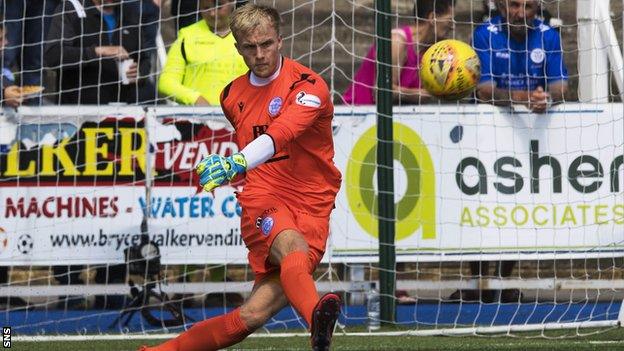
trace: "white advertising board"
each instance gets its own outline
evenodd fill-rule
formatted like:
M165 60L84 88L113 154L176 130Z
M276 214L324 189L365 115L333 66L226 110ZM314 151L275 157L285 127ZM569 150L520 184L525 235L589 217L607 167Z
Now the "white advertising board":
M395 159L396 241L397 261L439 261L521 259L554 259L622 256L624 249L624 123L621 104L589 105L567 104L544 116L480 105L424 106L397 108L394 114ZM163 264L245 263L247 252L239 230L240 208L234 195L240 183L207 194L199 191L191 168L199 159L212 152L227 154L238 151L232 131L220 118L219 109L160 108L145 114L136 108L109 110L25 109L13 128L3 128L0 158L0 265L94 264L123 262L123 249L139 242L144 209L149 209L149 235L160 247ZM352 108L336 108L334 135L337 165L343 174L343 182L331 220L331 239L325 259L334 262L376 262L378 245L375 156L376 120L374 107ZM145 182L145 169L152 168L152 177Z
M491 106L466 106L430 107L396 110L393 117L396 219L396 245L397 261L425 261L553 259L621 256L624 249L624 123L621 105L602 105L596 108L580 105L564 105L546 115L535 115ZM341 120L340 129L335 136L337 165L346 175L332 222L332 260L367 261L378 251L375 189L377 181L375 167L376 119L374 113L361 111L360 116Z

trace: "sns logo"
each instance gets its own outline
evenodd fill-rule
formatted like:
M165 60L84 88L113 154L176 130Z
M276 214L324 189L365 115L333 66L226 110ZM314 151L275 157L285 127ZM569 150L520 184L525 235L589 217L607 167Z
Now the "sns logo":
M396 216L396 239L401 240L411 236L420 229L422 239L435 239L436 235L435 196L435 175L433 162L426 146L418 134L408 127L399 123L394 123L395 144L393 150L393 158L400 163L403 173L395 173L395 177L403 177L407 180L399 183L407 184L405 190L396 192L404 194L396 204L395 210ZM359 225L371 236L378 237L378 197L376 193L374 184L376 158L377 132L376 127L372 127L363 134L356 143L350 156L346 174L346 183L352 185L346 188L349 207Z
M11 331L11 327L3 327L3 348L11 348L12 344L11 339L12 332Z

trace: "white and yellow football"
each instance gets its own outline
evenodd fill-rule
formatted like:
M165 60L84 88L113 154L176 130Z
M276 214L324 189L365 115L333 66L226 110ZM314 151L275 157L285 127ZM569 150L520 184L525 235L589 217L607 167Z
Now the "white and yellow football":
M463 98L472 92L479 81L480 77L480 61L476 53L471 46L458 40L449 39L440 41L431 46L424 54L421 62L420 77L421 85L431 94L439 98L447 100L455 100Z

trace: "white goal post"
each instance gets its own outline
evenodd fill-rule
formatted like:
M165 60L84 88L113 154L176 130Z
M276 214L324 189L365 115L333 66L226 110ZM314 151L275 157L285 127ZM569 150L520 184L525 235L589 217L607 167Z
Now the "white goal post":
M577 0L577 8L579 55L579 101L585 101L604 102L608 101L609 72L611 72L620 92L624 91L624 71L621 51L618 39L611 20L610 1Z

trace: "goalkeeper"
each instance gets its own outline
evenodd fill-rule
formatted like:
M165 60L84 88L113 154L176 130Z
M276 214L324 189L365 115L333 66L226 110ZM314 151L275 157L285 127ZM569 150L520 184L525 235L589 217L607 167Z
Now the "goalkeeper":
M324 253L329 230L329 219L342 178L333 161L334 155L331 124L333 109L327 85L318 74L290 59L281 56L282 39L279 30L280 17L277 11L269 7L248 4L236 10L231 19L230 26L236 40L236 47L251 71L239 77L224 88L221 94L221 105L225 115L236 130L240 152L226 158L219 155L211 155L200 162L196 169L204 190L210 191L241 174L246 173L245 189L237 196L242 207L241 232L249 252L248 258L255 275L255 283L250 297L242 306L224 315L200 322L177 337L157 347L142 350L214 350L224 348L241 341L289 303L297 310L310 327L312 348L316 350L328 350L335 322L340 312L340 298L332 292L319 298L312 275Z

